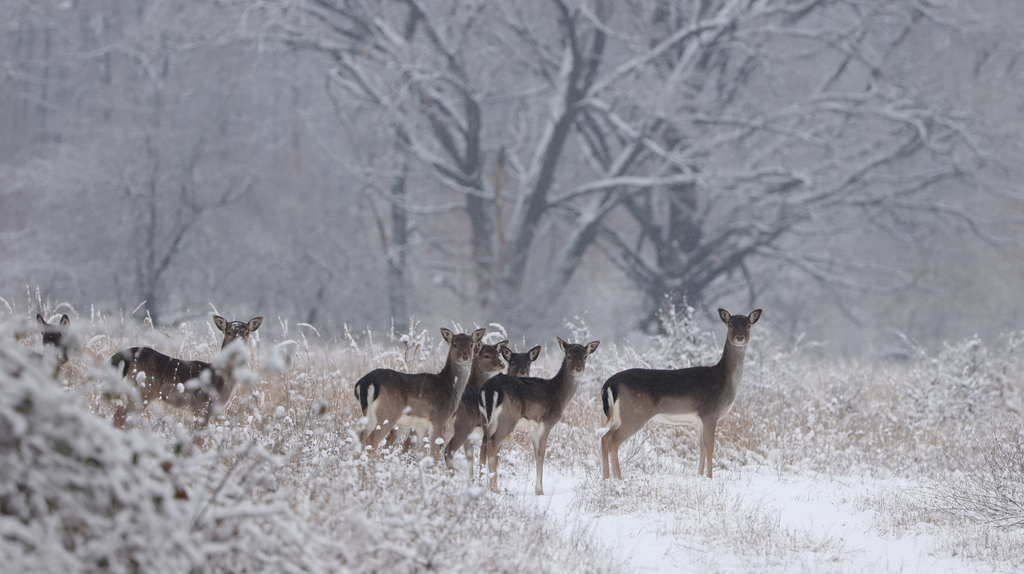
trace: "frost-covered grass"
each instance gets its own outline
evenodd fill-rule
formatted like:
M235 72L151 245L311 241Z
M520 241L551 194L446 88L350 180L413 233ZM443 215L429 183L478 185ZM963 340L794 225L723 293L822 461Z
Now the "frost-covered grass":
M516 433L502 451L502 495L486 493L482 477L471 481L462 467L455 474L429 463L418 448L369 458L354 435L359 413L352 385L363 373L380 366L413 372L438 370L445 351L436 330L418 326L404 335L347 334L338 340L324 338L310 326L280 323L284 347L258 334L251 342L258 382L240 387L195 449L184 412L154 404L130 432L114 431L107 420L112 410L100 367L118 348L145 344L176 357L210 360L220 341L212 322L196 321L168 331L94 313L83 317L71 309L75 351L61 373L62 385L8 369L1 413L17 412L30 389L48 389L44 397L83 426L75 431L42 417L21 434L61 455L60 432L75 433L82 448L108 448L141 487L98 484L80 455L58 468L69 481L80 473L87 487L113 489L115 504L81 503L69 482L48 481L56 497L71 497L55 517L44 503L32 515L10 502L23 487L11 476L41 476L53 470L6 441L0 495L1 553L32 569L38 548L63 548L60 564L84 563L82 570L132 571L168 552L196 571L480 571L611 572L689 569L695 571L795 571L1012 570L1024 557L1023 337L1012 333L995 349L972 337L931 354L912 346L906 361L869 363L811 360L798 349L779 348L766 325L756 325L738 402L719 427L713 480L697 477L697 434L690 428L650 424L621 448L623 482L600 480L599 441L605 427L598 392L607 375L636 366L667 368L711 363L719 358L721 333L699 332L689 311L670 316L668 334L637 345L607 340L590 360L584 383L550 440L545 468L546 497L532 496L534 457L526 433ZM109 522L159 537L162 527L174 532L152 548L138 547L137 537L100 535ZM533 374L550 377L560 361L553 335L544 348ZM32 330L21 316L0 323L0 335ZM38 337L4 337L5 348L38 347ZM578 323L569 328L572 340L601 339ZM492 324L487 341L514 337ZM143 499L161 491L159 509Z

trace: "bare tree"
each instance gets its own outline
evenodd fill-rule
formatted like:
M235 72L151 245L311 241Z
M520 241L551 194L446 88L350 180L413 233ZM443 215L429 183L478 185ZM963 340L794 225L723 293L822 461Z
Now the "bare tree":
M907 279L903 269L873 267L866 261L839 262L825 240L867 223L899 239L901 228L936 216L984 234L979 217L957 202L957 190L970 188L982 154L968 117L940 93L925 92L900 72L920 54L906 48L910 37L955 29L956 11L909 0L860 2L700 0L685 2L634 0L624 6L602 1L527 0L512 3L327 0L282 3L262 1L261 36L330 56L329 87L350 110L372 108L385 117L391 135L440 185L464 194L469 264L475 269L478 302L521 322L560 297L591 246L608 255L647 297L651 305L641 325L656 331L657 308L665 297L697 303L724 285L745 284L754 297L759 265L788 265L829 286L843 285L852 270L895 282Z

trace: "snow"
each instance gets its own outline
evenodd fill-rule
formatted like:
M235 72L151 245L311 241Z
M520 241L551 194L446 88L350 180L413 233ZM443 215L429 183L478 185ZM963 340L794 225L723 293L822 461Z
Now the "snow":
M551 519L591 531L602 546L613 548L616 555L626 558L636 573L771 572L805 571L847 573L861 572L926 573L998 572L987 565L966 565L962 559L935 552L935 538L924 524L917 532L893 538L878 533L876 512L862 509L857 501L886 490L911 491L921 486L905 480L871 478L867 476L837 477L801 472L782 474L763 466L747 466L716 474L713 480L698 476L695 472L606 482L612 494L658 481L666 491L697 493L696 499L708 498L729 500L729 508L741 510L735 520L751 519L748 524L710 524L724 518L715 511L685 505L693 496L681 496L678 505L655 511L612 513L591 512L582 508L586 491L594 489L599 480L592 476L566 475L545 469L545 496L535 496L529 471L507 480L502 496L512 496L522 503L532 504ZM679 535L704 530L704 536ZM747 534L747 539L737 539L736 534Z

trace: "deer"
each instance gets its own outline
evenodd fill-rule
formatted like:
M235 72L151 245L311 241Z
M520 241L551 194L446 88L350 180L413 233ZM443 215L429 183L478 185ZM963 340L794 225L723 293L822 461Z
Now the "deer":
M442 337L450 345L445 365L439 373L408 374L385 368L375 369L355 382L355 391L365 422L358 435L364 447L375 451L382 439L389 436L396 426L425 429L430 442L431 457L438 462L445 427L456 411L461 396L468 382L474 352L487 330L481 328L468 335L462 333L456 334L445 328L441 328Z
M464 447L469 469L469 475L472 479L474 461L472 446L468 442L469 436L478 428L482 428L483 421L478 406L480 390L489 378L505 370L508 366L505 362L508 340L504 340L492 345L482 345L472 361L470 375L456 411L449 425L448 439L444 451L445 462L449 470L453 468L452 460L455 452Z
M673 370L662 370L635 368L615 373L604 383L601 393L603 410L610 428L601 440L602 470L603 478L622 479L618 453L620 445L652 420L670 424L697 424L700 453L697 475L713 477L712 463L717 423L729 412L734 403L743 374L743 365L751 327L761 317L762 309L756 309L747 316L733 315L723 309L718 309L719 317L729 327L721 360L715 366L698 366Z
M56 376L60 369L68 360L68 352L65 340L70 324L70 317L66 314L62 314L59 320L56 324L49 324L39 312L36 316L36 322L40 325L42 333L42 341L44 348L51 347L57 350L55 358L56 362L53 375ZM31 352L31 357L36 360L42 363L46 357L46 353Z
M502 355L508 365L507 374L514 377L530 377L532 364L536 361L542 349L541 345L537 345L526 352L518 353L513 351L506 346L502 348Z
M161 400L175 407L186 408L199 420L199 428L206 428L214 411L214 406L227 403L235 383L229 369L220 368L204 361L173 358L148 347L134 347L118 352L110 358L110 364L119 371L120 376L128 378L133 390L125 395L124 403L114 411L114 425L124 429L129 413L137 412L141 414L151 404L157 400ZM259 316L251 319L247 322L229 321L218 315L213 315L215 326L225 335L220 348L225 349L234 341L248 342L249 335L259 328L265 317Z
M564 356L560 369L551 379L497 375L484 384L480 394L479 406L484 422L484 438L481 450L482 465L486 460L490 477L489 489L498 493L498 450L513 430L530 430L534 446L536 465L535 494L543 495L543 466L548 437L551 430L561 419L568 404L574 396L585 369L588 357L595 352L601 342L595 340L585 345L567 343L560 338L555 337Z

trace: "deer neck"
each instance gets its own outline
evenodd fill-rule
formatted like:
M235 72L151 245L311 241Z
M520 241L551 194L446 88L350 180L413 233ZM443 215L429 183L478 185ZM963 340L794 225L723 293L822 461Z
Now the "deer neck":
M726 386L734 388L740 384L743 374L746 345L740 346L732 345L727 341L724 349L722 358L717 366L723 374Z
M557 374L550 380L550 384L556 388L558 394L564 398L572 397L582 377L582 373L576 374L572 373L568 366L567 361L563 361L563 363Z
M485 382L500 371L488 372L474 365L470 373L467 384L466 386L478 390L482 388Z
M451 384L456 391L456 396L461 396L470 378L471 365L460 365L449 355L444 367L438 375L442 380Z

